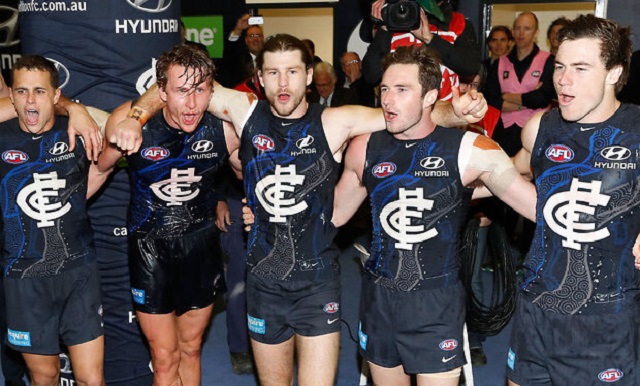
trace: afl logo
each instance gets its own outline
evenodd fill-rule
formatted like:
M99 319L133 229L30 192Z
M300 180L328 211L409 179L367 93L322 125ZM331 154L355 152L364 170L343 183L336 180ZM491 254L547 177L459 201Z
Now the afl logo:
M631 150L627 148L620 146L611 146L601 150L600 154L605 158L612 161L621 161L626 159L631 156Z
M255 148L261 151L270 151L274 150L275 146L275 145L274 141L269 137L261 134L253 137L252 142Z
M18 10L14 8L6 6L0 6L0 36L3 36L5 38L0 38L0 47L9 47L17 45L20 43L17 33L18 21Z
M391 162L384 162L374 166L372 170L372 174L377 178L384 178L394 174L397 168L395 164Z
M425 168L426 169L437 169L442 168L445 164L445 160L440 157L427 157L423 159L420 162L421 167Z
M49 150L49 153L53 155L60 155L65 154L68 150L69 148L66 142L56 142L53 147Z
M55 67L58 71L59 77L59 88L61 89L65 87L69 82L70 78L70 71L60 62L51 58L47 57L46 59L47 59L53 63Z
M208 140L199 140L192 145L191 148L194 152L201 153L210 152L213 148L213 142Z
M454 339L449 339L442 341L439 345L440 349L444 351L451 351L458 347L458 341Z
M574 157L574 153L572 149L565 145L559 144L554 144L549 147L546 151L546 157L551 161L559 163L563 163L571 161Z
M21 151L15 150L6 150L2 155L2 159L6 162L12 164L21 164L27 161L29 158L27 154Z
M159 13L164 11L168 9L172 4L172 0L127 0L128 3L135 8L142 11L152 13Z
M302 138L296 141L296 146L300 149L306 148L310 146L314 142L314 138L310 135L307 136Z
M336 313L339 309L339 303L334 302L330 302L324 306L323 310L325 313L332 314Z
M615 382L621 379L624 375L622 371L618 369L613 368L605 370L598 375L598 379L604 382L611 383Z
M168 150L161 147L150 147L142 150L141 154L143 158L144 158L151 161L158 161L166 158L171 154Z

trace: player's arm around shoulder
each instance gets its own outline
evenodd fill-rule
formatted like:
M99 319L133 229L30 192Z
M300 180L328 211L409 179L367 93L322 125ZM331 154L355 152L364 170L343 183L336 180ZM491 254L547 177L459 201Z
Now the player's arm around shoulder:
M234 173L238 179L242 180L242 169L241 162L239 158L239 152L240 140L232 124L226 121L223 121L223 126L226 144L229 155L229 163Z
M357 136L374 132L384 130L386 127L383 113L381 109L354 105L346 105L333 108L326 108L322 115L322 122L327 140L329 144L331 151L335 154L341 151L345 142Z
M534 114L525 125L521 133L521 140L523 144L522 149L513 157L513 162L518 172L529 180L533 180L533 176L530 164L531 164L531 156L532 152L538 132L541 118L544 112Z
M242 130L248 119L258 103L258 99L256 95L252 93L247 93L227 88L214 81L214 90L207 111L220 119L231 122L236 132L238 137L241 137Z
M105 177L109 175L114 168L117 162L126 152L126 151L118 147L115 143L105 140L103 143L102 152L98 160L97 167L97 173ZM114 110L109 117L106 123L105 130L105 137L108 138L113 135L118 128L119 123L126 117L133 103L129 101L121 105Z
M332 221L335 227L339 227L345 224L355 213L368 194L362 180L362 175L365 163L367 144L371 134L364 134L354 138L349 144L345 157L345 167L340 179L335 189L334 206Z
M519 213L531 221L535 220L536 193L534 185L519 174L511 160L496 142L483 135L467 132L464 136L462 141L458 160L460 167L463 185L467 186L478 180L482 181L492 194L499 198Z

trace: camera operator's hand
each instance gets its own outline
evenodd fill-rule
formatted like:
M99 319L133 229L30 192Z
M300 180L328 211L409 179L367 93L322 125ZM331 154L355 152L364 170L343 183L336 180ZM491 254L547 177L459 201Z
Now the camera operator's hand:
M414 36L425 43L425 44L429 44L432 40L433 36L429 28L429 21L427 16L425 10L421 8L420 11L420 26L418 29L411 31Z
M385 5L385 0L376 0L371 6L371 18L375 21L382 22L382 9ZM384 25L383 28L385 28Z

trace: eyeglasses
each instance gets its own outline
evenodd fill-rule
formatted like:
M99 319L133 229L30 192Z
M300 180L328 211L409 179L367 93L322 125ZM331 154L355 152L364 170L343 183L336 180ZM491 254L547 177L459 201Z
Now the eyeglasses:
M250 35L246 35L250 38L262 38L265 36L262 34L248 34Z
M351 60L346 62L341 63L344 65L348 65L356 63L360 63L360 60L356 59L355 60Z

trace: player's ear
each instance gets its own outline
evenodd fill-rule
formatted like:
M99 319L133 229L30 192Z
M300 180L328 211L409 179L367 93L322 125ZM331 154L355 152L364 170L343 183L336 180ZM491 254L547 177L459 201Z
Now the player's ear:
M423 108L426 108L435 104L438 98L438 90L434 89L430 90L424 95L423 100Z
M616 85L619 79L622 74L622 67L621 65L617 65L608 71L606 79L607 84Z
M56 88L54 94L54 104L57 104L61 95L61 91L60 88Z

